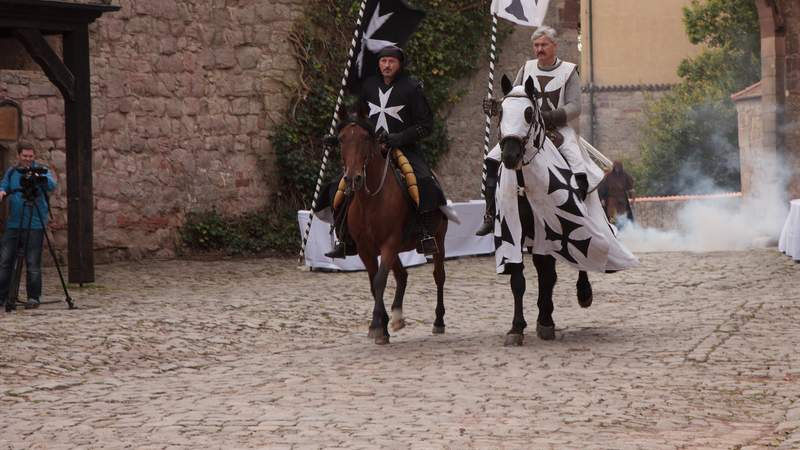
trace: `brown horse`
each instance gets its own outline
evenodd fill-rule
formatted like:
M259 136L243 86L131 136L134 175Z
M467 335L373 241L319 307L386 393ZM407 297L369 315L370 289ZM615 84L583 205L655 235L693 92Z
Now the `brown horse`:
M414 231L416 212L399 180L394 176L392 166L382 152L370 125L362 119L352 119L341 128L338 137L344 169L344 179L352 196L346 217L349 233L355 242L359 256L367 269L374 302L373 314L368 336L374 338L375 344L388 344L389 339L388 325L395 332L405 326L402 309L408 275L399 258L398 253L416 249L417 236ZM437 301L433 333L442 334L445 330L444 315L443 288L445 280L444 259L444 242L448 223L443 213L437 212L433 227L433 235L439 250L433 255L434 269L433 273L437 288ZM383 298L390 269L394 274L397 285L394 300L391 307L392 315L390 324Z

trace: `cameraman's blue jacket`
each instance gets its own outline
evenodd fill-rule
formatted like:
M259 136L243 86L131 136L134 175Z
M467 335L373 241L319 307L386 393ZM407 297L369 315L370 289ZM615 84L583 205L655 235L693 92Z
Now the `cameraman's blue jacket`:
M41 189L37 189L37 196L35 202L39 210L44 221L44 224L40 221L39 216L36 212L29 209L24 211L24 200L21 191L15 191L21 189L21 183L22 173L19 172L16 167L12 167L5 174L0 185L0 190L5 191L9 202L9 215L6 228L18 229L27 228L28 220L32 212L31 229L42 229L46 226L48 219L48 207L45 197L41 191ZM51 192L55 189L57 184L50 170L45 175L47 179L47 193ZM33 162L31 167L44 167Z

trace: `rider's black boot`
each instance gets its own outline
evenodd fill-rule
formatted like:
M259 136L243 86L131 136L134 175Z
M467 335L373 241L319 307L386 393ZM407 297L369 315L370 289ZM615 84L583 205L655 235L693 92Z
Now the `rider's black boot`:
M352 255L356 254L356 244L349 235L340 236L340 238L336 242L334 248L330 251L324 254L326 257L333 258L340 258L342 259L347 257L348 253Z
M488 234L494 230L494 220L496 212L495 199L495 195L499 165L497 161L488 158L486 159L487 175L485 190L485 199L486 207L483 222L475 234L478 236L483 236Z
M326 257L333 258L346 258L346 247L345 243L341 240L337 240L333 249L325 254Z
M420 226L420 237L416 251L419 253L426 255L432 255L438 253L439 249L433 234L435 230L434 216L436 211L431 211L429 212L423 213L419 216Z
M326 257L333 258L345 258L348 254L352 255L356 254L356 245L349 234L346 221L346 212L349 205L349 201L345 199L345 203L341 207L336 216L334 225L337 230L337 236L338 238L333 249L325 254Z

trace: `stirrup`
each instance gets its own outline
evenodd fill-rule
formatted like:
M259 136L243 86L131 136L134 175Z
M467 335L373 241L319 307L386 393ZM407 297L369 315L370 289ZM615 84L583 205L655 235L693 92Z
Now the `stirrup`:
M494 223L493 216L486 214L480 227L475 233L475 235L480 236L484 236L488 234L493 231L494 227Z
M325 254L325 256L330 258L337 259L344 259L346 256L346 252L345 245L343 241L337 241L333 249Z
M416 252L426 255L433 255L439 252L438 246L434 237L430 235L424 235L418 242Z

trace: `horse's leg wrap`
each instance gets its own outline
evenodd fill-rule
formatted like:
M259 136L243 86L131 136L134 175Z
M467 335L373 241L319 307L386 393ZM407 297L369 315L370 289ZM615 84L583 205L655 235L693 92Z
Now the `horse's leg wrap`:
M510 283L514 299L514 314L512 322L512 327L507 334L504 345L507 346L518 346L523 345L524 337L524 330L528 326L524 318L523 303L524 294L526 290L526 282L523 270L523 265L519 263L511 263L507 265L511 273Z

